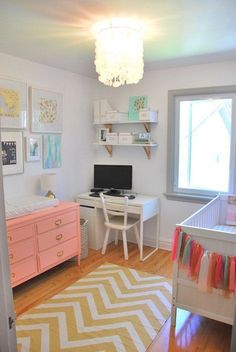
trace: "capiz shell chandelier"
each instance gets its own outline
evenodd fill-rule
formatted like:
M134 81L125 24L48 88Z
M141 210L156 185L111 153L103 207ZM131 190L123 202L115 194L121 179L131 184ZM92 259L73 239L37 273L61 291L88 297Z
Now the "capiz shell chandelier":
M98 73L100 81L106 85L116 87L126 84L136 84L143 76L143 48L142 29L140 25L129 20L114 19L108 23L104 23L97 27L96 32L95 59L96 72Z

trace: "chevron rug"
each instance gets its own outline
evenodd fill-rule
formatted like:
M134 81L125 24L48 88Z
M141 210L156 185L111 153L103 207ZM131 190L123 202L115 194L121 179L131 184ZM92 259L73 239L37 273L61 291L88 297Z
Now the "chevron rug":
M171 283L168 279L158 276L111 264L105 264L70 286L44 303L32 309L18 319L16 327L17 331L18 351L46 352L69 351L87 352L91 351L108 352L118 351L122 352L145 351L170 315L171 303Z

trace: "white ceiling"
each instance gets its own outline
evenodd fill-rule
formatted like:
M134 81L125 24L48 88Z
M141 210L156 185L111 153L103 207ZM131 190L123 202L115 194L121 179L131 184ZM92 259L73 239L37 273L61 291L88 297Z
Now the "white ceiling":
M0 52L10 54L44 64L92 77L96 77L94 62L94 38L90 30L92 25L97 21L114 17L131 17L143 21L147 28L144 45L144 52L145 70L150 70L165 67L214 61L236 59L236 0L86 0L0 0Z

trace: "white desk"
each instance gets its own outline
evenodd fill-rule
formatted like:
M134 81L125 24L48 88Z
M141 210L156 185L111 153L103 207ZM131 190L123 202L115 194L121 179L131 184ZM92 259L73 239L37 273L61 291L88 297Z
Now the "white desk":
M138 215L140 220L140 260L143 261L150 257L153 253L157 251L159 242L159 198L152 196L140 195L136 195L136 199L129 200L128 212L131 214ZM105 233L104 220L100 198L94 197L89 196L89 193L85 193L77 196L77 202L79 202L81 207L81 217L86 217L89 221L89 247L94 249L98 249L102 248ZM156 217L156 243L155 247L147 256L143 257L143 239L144 235L143 230L143 223L154 216ZM117 204L121 200L117 197Z

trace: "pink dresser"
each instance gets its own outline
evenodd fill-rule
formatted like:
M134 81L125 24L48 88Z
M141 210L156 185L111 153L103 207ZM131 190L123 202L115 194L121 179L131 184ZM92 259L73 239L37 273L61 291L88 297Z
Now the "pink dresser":
M79 203L73 203L61 202L58 206L39 211L29 215L23 216L13 219L7 220L7 230L9 254L12 287L16 286L74 256L78 256L78 266L80 258L80 226Z

